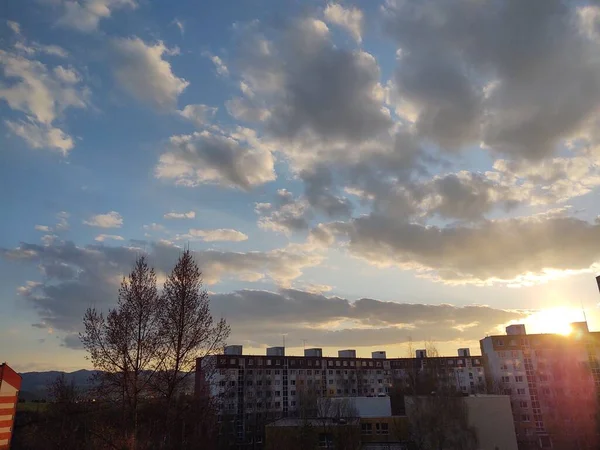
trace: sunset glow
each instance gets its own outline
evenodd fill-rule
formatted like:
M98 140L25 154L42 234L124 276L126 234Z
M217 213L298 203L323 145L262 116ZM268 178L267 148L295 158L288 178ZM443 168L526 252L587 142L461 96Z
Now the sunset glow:
M542 333L555 333L564 335L568 335L572 332L571 323L583 320L583 315L581 310L566 308L553 308L536 312L529 316L525 321L527 332L531 334Z

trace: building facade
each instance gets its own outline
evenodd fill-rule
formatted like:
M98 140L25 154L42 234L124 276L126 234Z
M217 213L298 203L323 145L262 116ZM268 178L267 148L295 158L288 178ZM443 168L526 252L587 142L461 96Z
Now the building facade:
M9 449L11 440L14 420L18 395L21 385L22 377L5 363L0 364L0 450Z
M515 429L520 449L539 448L590 450L599 448L598 431L598 387L600 383L600 332L589 332L586 322L572 324L572 331L569 335L549 334L527 334L524 325L513 325L506 328L506 335L489 336L479 341L485 363L489 390L510 395Z
M404 387L411 384L413 375L425 371L433 373L448 384L452 389L468 394L483 392L485 388L485 375L481 356L470 356L468 349L462 349L456 357L427 357L425 350L417 350L417 358L388 358L384 351L374 352L371 358L357 358L355 350L341 350L336 357L323 356L321 349L306 349L303 356L286 356L284 347L268 348L266 355L244 355L242 346L227 346L223 354L197 360L196 391L218 397L222 417L234 418L230 426L237 440L248 443L264 439L259 434L262 423L299 414L301 406L310 397L342 397L387 396L395 386Z

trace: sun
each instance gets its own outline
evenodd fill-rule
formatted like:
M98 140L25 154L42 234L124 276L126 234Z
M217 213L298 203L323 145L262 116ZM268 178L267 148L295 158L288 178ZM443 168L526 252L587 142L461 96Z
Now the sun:
M581 321L581 311L567 308L553 308L536 312L530 315L525 321L528 334L545 333L549 333L560 334L566 336L570 335L572 331L571 323Z

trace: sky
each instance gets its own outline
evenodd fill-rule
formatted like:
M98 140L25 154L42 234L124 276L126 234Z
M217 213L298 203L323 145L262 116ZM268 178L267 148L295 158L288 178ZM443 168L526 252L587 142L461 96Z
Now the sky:
M568 322L587 318L591 329L600 329L599 292L594 279L600 268L600 9L594 1L522 0L402 0L339 2L284 0L207 1L91 0L24 0L5 3L0 24L0 358L21 371L90 368L79 340L83 314L90 305L105 311L115 305L119 283L139 255L147 255L162 282L185 246L189 246L201 268L214 317L225 317L233 330L228 342L260 354L285 340L288 354L301 354L303 347L322 347L327 355L353 347L361 357L385 349L390 357L407 356L409 347L432 346L449 356L464 346L479 354L479 338L501 333L508 323L525 323L530 332L560 332Z

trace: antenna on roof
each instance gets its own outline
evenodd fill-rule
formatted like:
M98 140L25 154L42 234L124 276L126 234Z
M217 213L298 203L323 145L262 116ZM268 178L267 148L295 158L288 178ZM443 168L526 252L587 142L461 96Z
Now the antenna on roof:
M303 343L303 348L306 349L306 345L307 339L302 339Z

